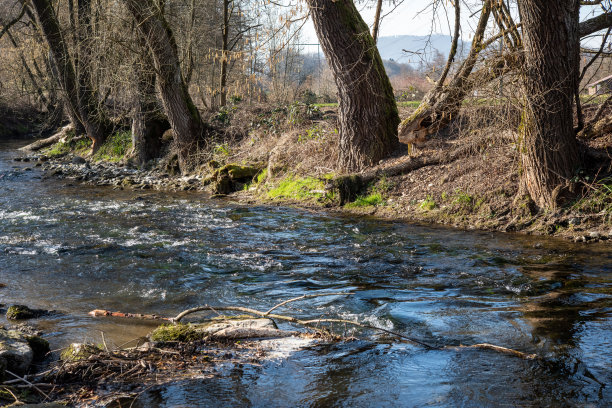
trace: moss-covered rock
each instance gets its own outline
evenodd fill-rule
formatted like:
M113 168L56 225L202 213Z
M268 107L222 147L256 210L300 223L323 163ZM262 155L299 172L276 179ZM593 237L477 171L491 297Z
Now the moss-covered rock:
M226 171L232 180L236 180L253 179L257 174L261 172L262 168L253 166L245 166L234 164L228 164L221 169L219 172Z
M50 352L50 347L48 341L39 336L31 336L27 338L27 342L34 354L34 360L40 360L44 359L46 355Z
M169 324L167 325L163 325L154 330L149 336L150 340L161 342L185 342L201 340L203 338L203 334L197 331L196 326L191 324Z
M102 349L90 344L78 343L73 343L63 350L60 355L61 360L68 362L73 362L88 359L90 356L98 354Z
M7 310L6 314L6 318L10 320L23 320L35 318L40 316L46 313L46 311L37 309L32 309L24 305L11 305Z
M28 369L33 361L34 355L32 349L28 343L27 335L15 330L10 330L0 329L0 368L2 368L0 374L4 375L4 369L5 369L18 374L24 374Z

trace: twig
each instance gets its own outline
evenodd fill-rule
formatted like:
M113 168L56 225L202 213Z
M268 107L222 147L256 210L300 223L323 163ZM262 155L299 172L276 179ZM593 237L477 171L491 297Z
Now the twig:
M102 331L100 331L103 344L106 351L109 352L109 350L105 340L104 332Z
M15 394L11 391L9 387L3 387L5 391L6 391L11 394L11 396L15 399L15 403L21 404L22 403Z
M306 325L307 324L327 322L335 323L342 323L349 324L363 328L376 330L384 332L401 338L407 340L411 342L425 347L429 349L435 349L437 348L428 344L415 339L393 331L386 329L366 324L362 324L357 322L341 319L312 319L314 320L303 321L302 323Z
M49 395L48 395L35 385L29 381L8 370L5 370L5 372L29 385L34 389L37 391L47 399L50 399Z
M353 292L343 292L339 293L331 293L321 294L305 295L287 300L276 305L263 314L266 316L276 309L285 305L291 302L319 297L332 296L353 295Z
M516 350L500 346L495 345L488 343L481 343L473 345L467 346L463 345L457 346L448 346L444 349L466 349L470 348L475 349L486 349L499 352L505 354L511 355L525 359L535 359L539 357L535 354L529 354Z

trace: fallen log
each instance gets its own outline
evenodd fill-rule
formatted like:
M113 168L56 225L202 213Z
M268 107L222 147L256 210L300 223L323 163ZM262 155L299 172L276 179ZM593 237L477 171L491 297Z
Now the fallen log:
M60 131L49 137L44 139L38 140L30 144L19 149L19 150L29 152L34 152L40 150L44 148L52 145L60 141L67 136L69 132L73 131L74 127L70 124L63 127Z
M106 310L100 309L96 309L89 312L88 315L95 317L112 317L129 318L149 320L160 320L171 321L171 318L162 317L155 314L146 314L132 313L114 312Z

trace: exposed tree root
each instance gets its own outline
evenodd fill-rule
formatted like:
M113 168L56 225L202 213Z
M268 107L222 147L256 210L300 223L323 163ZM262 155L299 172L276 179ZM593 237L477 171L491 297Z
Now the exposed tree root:
M380 169L378 169L357 174L352 174L338 177L332 181L330 188L338 191L341 205L354 201L361 191L370 183L382 177L392 177L411 172L425 167L443 164L453 162L468 155L472 149L469 145L455 150L449 153L439 153L432 156L421 156L413 158L409 158L405 161L395 165Z

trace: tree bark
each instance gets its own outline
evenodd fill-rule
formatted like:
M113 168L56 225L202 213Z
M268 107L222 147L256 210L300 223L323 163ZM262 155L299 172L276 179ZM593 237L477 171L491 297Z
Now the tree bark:
M382 1L384 0L377 0L377 4L375 14L373 26L372 31L372 36L375 43L377 43L379 33L380 25L380 19L382 8Z
M390 155L398 147L397 129L399 118L392 87L385 71L381 58L367 26L361 17L352 0L307 0L317 34L331 68L338 89L340 132L338 163L341 168L350 171L358 171L365 167L376 164L382 159Z
M92 49L93 51L93 37L91 15L91 0L78 0L78 48L77 71L78 89L79 107L82 121L88 136L93 141L92 152L96 152L105 140L112 127L111 123L106 117L103 110L99 106L100 102L98 93L92 79L91 73L93 68Z
M457 116L466 95L472 88L469 78L476 63L483 44L484 35L492 8L491 0L486 0L476 29L470 52L447 86L439 81L433 89L426 94L416 111L410 116L402 121L399 130L399 137L402 142L410 144L424 142L429 134L433 134L444 128ZM458 15L460 9L456 9ZM456 21L460 21L457 16Z
M87 85L78 83L76 72L54 10L49 0L32 0L32 4L39 21L39 25L43 35L48 45L57 70L57 80L63 92L69 117L74 123L75 129L79 129L82 124L88 136L94 142L94 152L101 142L100 135L98 131L98 124L90 122L91 118L96 118L97 114L91 111L92 107L81 103L79 87Z
M573 99L576 91L579 74L579 51L580 47L579 24L579 0L561 0L554 2L543 0L522 0L518 1L523 27L523 40L525 51L525 60L523 72L524 99L525 103L520 130L520 151L522 155L522 167L521 181L534 202L541 208L555 209L560 193L569 182L580 162L578 146L573 127Z
M231 15L230 14L230 4L232 4L233 0L223 0L223 18L222 37L221 60L220 83L220 97L219 106L224 107L227 102L227 89L228 63L228 50L229 32Z
M157 103L155 88L155 72L149 68L153 65L148 48L143 45L142 55L139 59L140 64L135 64L133 73L134 75L135 93L133 99L132 122L132 143L133 147L132 156L137 163L142 166L148 161L159 156L161 150L163 133L170 128L170 125L161 113Z
M172 127L179 160L179 165L182 172L187 172L193 165L192 155L196 152L199 139L203 136L206 127L203 123L199 113L189 94L181 72L176 43L172 33L159 7L154 6L151 0L124 0L151 52L156 72L157 84L163 103L164 109Z

